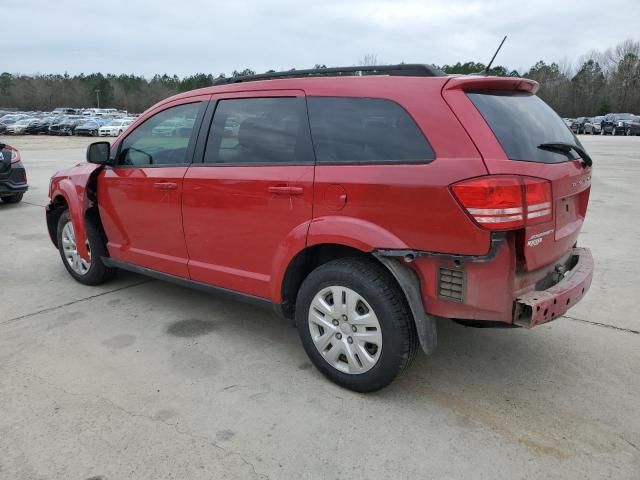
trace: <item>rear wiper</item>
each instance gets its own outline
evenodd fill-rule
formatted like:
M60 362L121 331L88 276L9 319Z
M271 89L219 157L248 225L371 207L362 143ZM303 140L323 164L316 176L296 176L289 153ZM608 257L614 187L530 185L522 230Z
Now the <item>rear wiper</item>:
M582 160L585 166L591 167L593 163L592 159L584 149L576 145L570 143L560 142L554 142L552 143L545 143L538 145L538 148L545 150L554 151L562 153L568 155L572 150L578 153Z

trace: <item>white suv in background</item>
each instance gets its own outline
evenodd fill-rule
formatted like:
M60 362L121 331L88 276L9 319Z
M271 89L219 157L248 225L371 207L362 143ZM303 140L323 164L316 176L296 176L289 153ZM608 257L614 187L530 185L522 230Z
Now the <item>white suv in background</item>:
M105 136L118 136L135 120L127 118L128 119L119 119L113 120L110 124L102 126L98 130L98 135L102 137Z

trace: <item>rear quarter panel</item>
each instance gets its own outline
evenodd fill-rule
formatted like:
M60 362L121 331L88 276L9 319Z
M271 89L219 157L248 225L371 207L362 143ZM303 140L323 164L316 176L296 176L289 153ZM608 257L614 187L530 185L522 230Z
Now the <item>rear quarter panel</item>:
M391 100L403 107L423 132L435 152L436 160L422 164L371 164L317 165L315 175L314 218L309 230L308 243L312 245L332 241L330 231L334 231L336 243L345 243L344 238L359 232L357 241L372 248L406 248L456 254L479 255L487 253L489 246L489 233L475 225L466 215L449 192L448 185L465 178L487 174L480 155L466 132L441 96L442 85L446 78L392 77L391 81L354 77L353 81L342 82L338 87L326 82L305 82L306 96L334 96L380 98ZM347 204L337 209L334 196L336 186L343 188ZM368 231L359 228L362 222L375 225L376 229ZM385 231L385 235L377 235L374 230Z

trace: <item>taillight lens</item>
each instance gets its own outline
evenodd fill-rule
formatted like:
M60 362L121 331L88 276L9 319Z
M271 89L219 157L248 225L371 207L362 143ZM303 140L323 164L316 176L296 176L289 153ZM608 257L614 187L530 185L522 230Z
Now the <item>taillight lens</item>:
M8 148L7 151L9 151L11 156L11 163L17 163L19 160L20 162L20 157L19 153L16 149L10 148Z
M498 175L475 178L452 185L451 189L455 197L477 223L490 230L507 230L521 228L529 225L547 222L552 219L552 198L550 182L538 178L518 176Z

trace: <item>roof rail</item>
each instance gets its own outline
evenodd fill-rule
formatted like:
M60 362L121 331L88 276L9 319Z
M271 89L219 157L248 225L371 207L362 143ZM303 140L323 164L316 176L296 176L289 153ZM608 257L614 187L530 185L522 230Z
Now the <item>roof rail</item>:
M220 85L244 82L285 78L313 77L320 76L351 76L374 75L407 76L444 76L444 73L432 65L420 64L400 64L396 65L364 66L322 68L302 70L294 70L279 72L272 72L247 76L241 76L225 78L221 78L215 81L213 85Z

